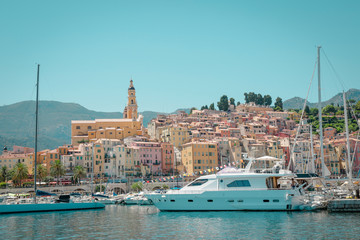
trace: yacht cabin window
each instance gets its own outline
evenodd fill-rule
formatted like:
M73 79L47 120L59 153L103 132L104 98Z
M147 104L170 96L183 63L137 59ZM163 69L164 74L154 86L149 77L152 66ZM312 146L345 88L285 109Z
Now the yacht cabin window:
M188 185L189 186L198 186L202 185L208 181L208 179L200 179L196 180Z
M249 181L247 180L236 180L232 182L228 184L227 183L227 187L249 187L251 186Z

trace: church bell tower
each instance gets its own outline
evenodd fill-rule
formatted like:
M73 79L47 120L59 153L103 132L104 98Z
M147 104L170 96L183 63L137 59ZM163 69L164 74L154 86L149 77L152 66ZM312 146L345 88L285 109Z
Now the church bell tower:
M136 120L138 116L137 107L138 107L137 104L136 100L135 89L133 85L133 81L131 78L130 83L130 85L128 89L128 103L124 110L124 116L122 117L129 119Z

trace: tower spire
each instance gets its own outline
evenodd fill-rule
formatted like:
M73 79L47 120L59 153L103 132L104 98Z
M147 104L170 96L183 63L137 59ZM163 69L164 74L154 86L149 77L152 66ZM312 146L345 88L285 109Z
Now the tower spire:
M128 103L124 110L124 118L136 120L137 118L138 113L137 112L137 104L136 100L135 89L133 83L132 77L131 76L130 83L128 90Z

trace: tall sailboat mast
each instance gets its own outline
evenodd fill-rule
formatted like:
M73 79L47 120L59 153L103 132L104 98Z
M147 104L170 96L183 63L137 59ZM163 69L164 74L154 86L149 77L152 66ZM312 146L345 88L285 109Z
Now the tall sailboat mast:
M311 173L315 173L314 155L313 137L312 132L312 125L310 125L310 130L311 146L311 150L310 148L311 152L311 172L309 171Z
M34 193L35 191L34 199L35 204L36 202L37 182L37 150L38 126L38 103L39 97L38 99L39 93L39 78L40 64L38 64L37 67L37 85L36 98L36 111L35 130L35 143L34 162Z
M324 158L323 139L323 135L322 120L322 116L321 97L321 90L320 71L320 52L321 46L318 46L318 87L318 103L319 125L320 143L320 155L321 161L322 177L325 177L325 165Z
M343 92L344 109L345 123L346 131L347 155L347 173L349 181L350 186L352 187L352 166L350 156L351 158L350 151L349 134L348 123L347 106L346 101L345 92Z

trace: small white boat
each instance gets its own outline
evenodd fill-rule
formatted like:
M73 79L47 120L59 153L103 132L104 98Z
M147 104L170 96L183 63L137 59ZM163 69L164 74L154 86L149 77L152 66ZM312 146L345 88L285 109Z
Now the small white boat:
M148 200L149 199L145 197L143 192L138 193L140 194L131 194L127 195L121 203L125 205L152 205L152 202Z

